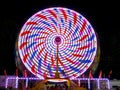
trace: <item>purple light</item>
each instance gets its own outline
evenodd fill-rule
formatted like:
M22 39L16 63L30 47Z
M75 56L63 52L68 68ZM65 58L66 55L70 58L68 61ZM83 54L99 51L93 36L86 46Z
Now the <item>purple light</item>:
M24 80L27 79L26 77L22 77L18 79Z
M99 78L97 81L97 86L99 90L100 88Z
M28 83L29 81L38 80L43 80L45 79L41 79L36 77L7 77L6 79L5 88L8 88L8 84L9 80L16 80L15 84L15 88L18 88L18 84L19 80L25 80L26 82L25 87L27 88L28 87ZM106 81L106 86L109 90L110 88L110 86L109 79L105 78L75 78L71 80L78 80L78 84L80 87L80 82L83 80L87 81L88 85L88 89L90 89L90 81L92 80L97 81L97 88L100 89L100 81Z
M90 89L90 79L88 79L88 89Z
M110 83L108 79L107 80L108 89L110 89Z
M26 89L28 86L28 78L26 78Z
M18 77L7 77L6 80L5 84L5 88L8 88L8 84L9 80L16 80L15 83L15 88L18 88L18 84L19 80L26 80L26 88L28 85L29 80L45 80L43 79L32 77L20 77L16 76Z
M82 79L83 80L88 81L88 87L90 90L90 81L92 80L97 81L97 88L100 89L100 82L98 81L106 81L107 87L109 90L110 88L110 86L109 79L105 78L77 78L78 82L78 85ZM70 79L73 80L77 80L75 79Z
M7 88L8 84L8 78L6 78L5 88Z
M17 75L16 79L16 83L15 87L18 88L18 83L19 77Z
M61 39L58 35L57 37L56 35L54 43L55 42L58 46L61 42Z
M78 86L80 86L80 80L78 80Z

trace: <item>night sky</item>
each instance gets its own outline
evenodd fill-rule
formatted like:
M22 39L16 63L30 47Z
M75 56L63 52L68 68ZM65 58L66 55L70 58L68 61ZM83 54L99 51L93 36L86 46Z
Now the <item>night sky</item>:
M46 8L53 7L64 7L75 10L76 11L83 15L91 24L95 30L98 35L98 37L100 44L100 48L101 52L100 57L100 61L99 65L95 74L98 75L100 70L102 70L106 77L111 69L113 71L112 76L112 78L115 78L120 79L120 33L120 14L119 16L120 10L120 5L114 0L113 1L115 2L103 2L106 0L101 1L95 0L51 0L41 0L37 1L33 0L29 0L28 2L24 0L16 0L13 2L7 2L9 1L0 2L0 74L2 75L5 68L7 71L7 73L11 75L15 73L16 68L15 61L15 43L20 30L23 25L27 20L29 18L34 14L37 12Z

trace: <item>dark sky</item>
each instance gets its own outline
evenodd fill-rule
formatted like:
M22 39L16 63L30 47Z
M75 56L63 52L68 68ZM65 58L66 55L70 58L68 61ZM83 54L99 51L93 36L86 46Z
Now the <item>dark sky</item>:
M120 57L119 59L120 53L120 14L119 16L120 10L119 3L115 0L106 2L99 0L63 0L39 0L37 1L33 0L29 0L28 2L24 0L16 0L12 2L11 0L9 1L11 2L6 1L2 2L0 2L0 62L0 74L3 74L3 70L6 69L8 74L12 74L14 73L16 68L15 63L15 42L17 38L17 36L21 28L28 18L29 18L35 13L43 9L51 7L64 7L72 9L78 12L88 19L88 20L91 24L95 30L97 32L100 43L100 48L101 52L100 57L100 61L96 74L97 75L100 70L103 70L103 73L107 76L110 70L113 70L112 78L116 78L120 79Z

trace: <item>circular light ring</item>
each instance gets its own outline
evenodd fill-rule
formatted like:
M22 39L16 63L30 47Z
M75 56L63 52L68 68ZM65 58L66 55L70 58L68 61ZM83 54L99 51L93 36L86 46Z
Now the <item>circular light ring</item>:
M51 78L55 76L56 68L56 61L57 45L55 41L56 37L59 37L60 39L58 46L59 46L58 53L59 58L58 61L58 66L59 64L58 70L61 74L61 78L63 77L67 77L72 78L77 77L84 73L90 66L94 60L96 54L97 48L97 40L95 32L91 25L87 20L87 19L80 14L75 11L65 8L57 7L53 7L55 8L51 8L45 9L36 13L31 17L29 18L22 28L19 35L18 40L18 49L20 57L23 63L30 72L39 77L43 77L46 75L47 77L51 77Z

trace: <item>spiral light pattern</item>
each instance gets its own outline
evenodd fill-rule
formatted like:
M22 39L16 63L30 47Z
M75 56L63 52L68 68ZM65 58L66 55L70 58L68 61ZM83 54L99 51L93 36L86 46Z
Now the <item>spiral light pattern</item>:
M19 34L18 41L18 51L21 59L23 63L30 72L39 77L43 77L44 78L46 76L51 78L55 76L56 68L56 62L57 44L59 45L58 52L58 57L59 55L58 62L58 70L60 73L61 78L65 77L72 78L77 77L84 73L90 66L94 60L96 54L97 48L97 40L95 32L91 25L87 20L87 19L77 12L70 9L59 7L53 7L55 8L50 8L42 10L36 13L31 17L27 20L27 21L23 26Z

